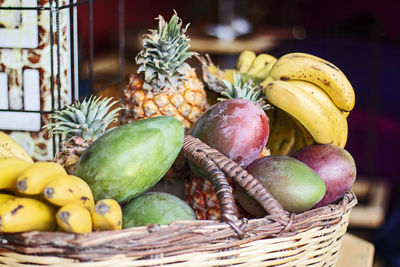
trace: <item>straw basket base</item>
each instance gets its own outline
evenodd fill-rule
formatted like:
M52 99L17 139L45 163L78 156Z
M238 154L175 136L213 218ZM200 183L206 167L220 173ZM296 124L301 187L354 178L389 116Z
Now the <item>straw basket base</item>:
M173 223L168 226L153 225L145 227L136 227L119 231L94 232L89 234L74 234L58 232L29 232L14 234L0 233L0 241L2 245L0 249L0 265L7 266L31 266L35 264L46 266L158 266L162 265L173 266L284 266L335 266L342 240L348 226L351 209L357 202L354 193L348 192L339 203L326 206L289 217L285 223L271 215L258 219L235 222L243 228L244 235L240 238L234 230L227 223L212 221L182 221Z

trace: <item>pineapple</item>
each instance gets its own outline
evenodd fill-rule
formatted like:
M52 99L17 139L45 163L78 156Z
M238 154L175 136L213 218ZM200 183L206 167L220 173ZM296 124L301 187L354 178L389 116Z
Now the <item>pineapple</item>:
M189 38L185 35L188 25L182 29L182 22L175 13L167 24L161 15L158 18L159 22L157 30L153 30L142 41L143 48L136 57L136 63L139 67L137 73L130 76L129 82L128 86L124 89L121 103L124 110L121 114L121 123L124 124L133 121L146 118L160 116L171 116L180 120L187 132L205 110L207 107L207 99L203 84L196 74L195 70L188 65L185 61L196 53L188 51L189 47Z
M107 128L111 123L117 120L118 111L122 109L118 107L109 112L110 108L115 105L118 101L110 102L113 98L103 98L92 96L87 99L86 97L82 102L77 101L70 105L66 105L65 109L56 112L49 117L55 120L55 122L47 124L42 128L46 128L53 134L61 134L63 141L62 140L60 151L55 154L54 161L62 165L66 170L69 175L74 173L75 166L81 155L90 144L100 136L113 128Z
M197 77L195 69L190 67L185 61L196 53L188 51L190 39L185 35L188 25L182 29L182 22L175 13L167 24L162 16L158 16L158 30L152 30L150 34L146 35L142 42L143 48L138 54L136 58L136 63L139 67L137 73L130 76L129 83L123 91L121 105L124 109L121 113L121 124L125 124L137 120L160 116L170 116L179 119L182 123L187 134L191 127L206 109L208 106L206 94L202 81ZM162 179L172 181L176 178L185 178L189 175L189 170L186 159L180 154L173 165Z

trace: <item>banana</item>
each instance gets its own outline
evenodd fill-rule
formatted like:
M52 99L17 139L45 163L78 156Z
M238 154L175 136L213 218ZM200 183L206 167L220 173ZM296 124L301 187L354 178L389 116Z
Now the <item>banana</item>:
M329 96L338 108L344 111L350 111L353 109L355 102L355 94L352 86L347 78L342 71L331 63L318 57L304 53L290 53L279 58L270 72L270 76L260 84L264 87L273 80L304 80L315 84L322 88Z
M314 144L315 142L312 136L311 135L299 121L293 117L294 116L289 115L293 122L295 126L295 141L290 152L290 154L295 152L300 149L306 146Z
M264 88L264 93L268 101L272 104L293 116L310 132L316 142L322 144L331 144L334 139L334 133L333 126L329 118L329 114L323 106L311 95L300 89L299 87L284 81L273 81Z
M0 147L1 147L7 150L11 153L16 157L27 161L33 163L33 160L23 148L7 134L1 131L0 132Z
M48 183L55 178L67 174L65 170L61 165L54 162L36 162L26 169L18 176L16 185L19 192L28 195L32 195L41 194Z
M65 175L56 178L46 185L43 191L44 196L47 201L55 205L59 206L63 206L70 202L78 202L82 205L86 207L92 213L94 209L94 198L91 190L88 184L82 179L76 176L70 175Z
M122 229L122 210L119 204L116 200L112 199L103 199L98 201L97 200L92 217L93 225L95 230L118 230Z
M273 124L270 124L270 134L268 139L267 146L269 148L272 155L287 155L290 151L294 143L295 139L295 131L294 126L292 121L286 113L278 108L274 108L273 111L267 110L267 115L272 121Z
M9 200L4 204L0 206L0 232L17 232L39 230L53 230L56 228L55 211L51 206L40 201L30 198L17 198L19 197Z
M33 164L21 159L14 157L9 157L5 158L0 158L0 189L15 189L16 185L17 178L22 172Z
M254 77L256 77L258 79L262 80L261 82L265 80L269 75L271 70L275 64L277 60L275 60L265 65L261 70L256 73L255 73Z
M332 144L340 147L344 148L346 144L348 135L348 127L347 120L344 113L338 109L326 93L319 87L312 83L298 80L299 81L287 81L287 82L299 87L303 91L313 96L324 108L329 114L329 119L333 127L334 135L334 139Z
M8 200L15 199L16 197L16 196L8 194L0 193L0 206L4 203L8 201Z
M248 75L255 75L261 71L267 65L272 62L276 62L277 60L277 58L269 54L264 53L260 53L262 54L257 55L252 64L250 68L247 72Z
M243 73L247 73L252 65L256 57L256 54L252 51L248 50L244 50L240 55L238 59L236 69L240 71L239 72Z
M92 220L90 212L83 206L81 204L72 202L65 205L60 208L57 212L55 217L59 228L64 231L68 232L77 233L88 233L92 231Z

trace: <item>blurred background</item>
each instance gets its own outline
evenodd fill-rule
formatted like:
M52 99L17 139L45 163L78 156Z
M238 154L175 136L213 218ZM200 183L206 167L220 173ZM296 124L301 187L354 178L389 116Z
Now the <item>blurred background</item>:
M400 87L397 81L400 71L400 34L398 14L400 10L400 0L340 0L334 1L300 0L172 0L166 1L158 0L138 1L98 0L92 2L92 12L89 4L82 4L77 7L79 98L92 93L120 97L122 87L128 82L129 75L137 70L134 58L141 48L140 40L143 34L157 26L156 18L160 13L167 19L176 11L185 24L190 23L188 32L193 50L201 54L208 54L220 68L234 68L238 56L245 48L258 53L268 53L278 57L290 52L305 52L324 58L340 68L352 84L356 93L356 105L349 117L349 136L346 148L355 158L358 173L356 189L360 204L354 209L349 228L350 232L375 244L375 266L400 266L400 166L397 153L400 149ZM123 80L112 82L116 76ZM199 63L193 60L193 66ZM94 77L94 83L89 80Z

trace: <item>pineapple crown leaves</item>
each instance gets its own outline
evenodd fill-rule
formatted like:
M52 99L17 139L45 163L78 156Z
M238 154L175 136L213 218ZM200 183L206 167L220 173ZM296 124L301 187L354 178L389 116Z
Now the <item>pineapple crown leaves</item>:
M82 102L76 101L71 105L65 105L65 108L50 115L51 120L52 118L56 122L47 124L42 128L50 130L51 134L61 134L66 141L75 136L81 137L86 140L94 141L100 136L113 128L106 129L110 123L116 120L118 113L122 108L118 107L109 112L110 108L119 102L117 101L110 102L113 98L90 96L89 98L85 98Z
M234 74L234 83L232 84L224 79L223 82L225 86L225 90L220 93L226 98L218 98L219 101L223 101L223 100L236 98L241 99L245 99L257 104L263 109L266 110L271 108L271 106L265 102L265 97L262 93L262 86L254 84L253 80L250 79L244 82L243 78L240 73L238 74Z
M190 46L189 44L190 40L185 34L189 24L182 28L182 20L178 17L175 11L168 24L160 14L157 18L159 22L157 30L150 30L150 34L146 34L142 42L143 48L138 54L135 59L138 66L138 73L144 73L144 81L143 88L148 90L153 89L160 90L165 87L176 87L180 85L191 67L185 61L197 53L188 51Z

